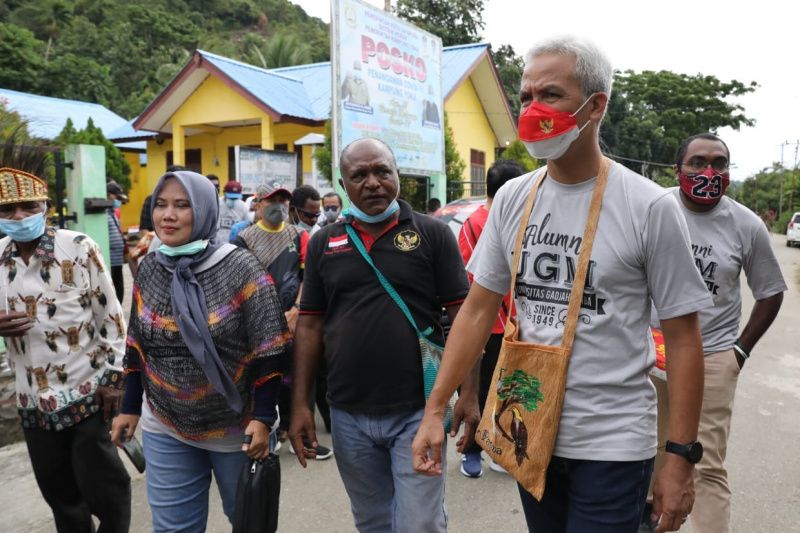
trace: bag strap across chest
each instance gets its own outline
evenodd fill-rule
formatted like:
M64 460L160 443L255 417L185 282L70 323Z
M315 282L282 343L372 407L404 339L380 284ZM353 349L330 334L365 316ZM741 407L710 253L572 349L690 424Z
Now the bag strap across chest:
M561 346L569 353L572 348L577 327L578 316L583 298L585 283L600 214L604 192L607 184L608 173L611 165L611 159L603 157L600 166L591 201L586 225L584 231L575 278L572 285ZM520 266L522 245L534 206L539 188L547 176L545 171L535 182L531 189L521 217L513 251L512 277L510 290L512 295L511 303L515 306L515 289ZM506 326L511 319L511 314L509 313Z

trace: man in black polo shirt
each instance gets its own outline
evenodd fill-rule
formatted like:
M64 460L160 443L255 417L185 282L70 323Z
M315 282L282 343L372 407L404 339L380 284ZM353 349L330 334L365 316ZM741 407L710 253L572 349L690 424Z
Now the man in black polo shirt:
M392 531L445 532L444 479L414 475L411 460L411 442L420 421L425 402L419 344L416 333L395 302L388 295L346 231L346 223L353 226L375 264L407 304L420 330L433 326L432 342L443 343L443 335L437 319L443 306L453 319L469 287L457 244L450 230L442 222L413 211L407 203L397 200L399 181L395 159L389 147L375 139L359 139L344 149L341 156L342 183L352 203L346 221L328 225L316 233L309 243L300 314L295 339L295 377L290 437L297 448L306 438L316 445L314 419L308 403L314 377L323 352L328 365L328 396L331 406L332 433L339 471L349 496L356 526L359 531ZM473 433L478 420L476 380L469 380L463 385L463 395L456 407L454 429L464 417L466 433ZM305 467L303 453L297 457Z

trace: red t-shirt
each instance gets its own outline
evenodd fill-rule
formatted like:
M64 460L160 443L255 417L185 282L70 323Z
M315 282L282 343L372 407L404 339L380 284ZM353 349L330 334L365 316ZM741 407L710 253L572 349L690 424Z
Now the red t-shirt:
M488 218L489 212L484 206L480 206L464 223L460 231L458 241L461 254L465 265L468 263L476 246ZM492 329L492 334L503 334L505 330L505 325L510 305L510 295L506 294L494 325ZM468 272L470 284L473 280L473 276Z

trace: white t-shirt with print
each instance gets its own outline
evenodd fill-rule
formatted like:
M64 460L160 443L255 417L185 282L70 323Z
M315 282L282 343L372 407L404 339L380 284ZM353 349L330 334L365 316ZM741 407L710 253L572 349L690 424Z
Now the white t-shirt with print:
M744 271L753 296L757 301L788 290L771 245L769 234L763 221L751 210L726 196L712 210L702 213L692 211L685 207L680 199L680 189L676 187L670 190L680 205L688 226L694 261L715 304L699 312L704 351L708 355L731 349L738 336L741 314L740 273Z
M610 169L592 254L574 345L568 371L565 399L555 450L557 456L574 459L629 461L649 459L656 454L656 394L647 374L654 362L649 333L651 297L661 320L681 316L712 305L692 258L686 225L673 194L614 162ZM522 342L560 345L572 281L575 272L596 178L576 185L565 185L546 177L541 187L523 241L521 268L514 291ZM484 232L467 267L476 282L495 293L506 294L511 282L512 252L519 224L529 191L542 170L512 180L502 187L495 198Z

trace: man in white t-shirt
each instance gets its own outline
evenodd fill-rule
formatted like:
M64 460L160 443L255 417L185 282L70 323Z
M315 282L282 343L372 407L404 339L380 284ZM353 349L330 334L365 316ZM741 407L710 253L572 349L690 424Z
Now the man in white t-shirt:
M542 501L520 488L528 528L539 533L559 532L634 533L638 528L656 452L656 394L647 374L654 361L647 334L651 298L655 303L672 357L669 368L672 413L669 437L683 453L670 454L656 483L654 508L659 532L677 530L690 512L693 500L693 462L699 448L696 441L703 386L703 366L697 311L712 304L693 262L686 226L674 195L618 164L612 162L602 205L575 340L569 364L563 410ZM417 471L436 476L441 470L442 415L448 397L478 359L512 278L512 250L526 199L536 179L546 171L524 238L520 270L514 290L521 342L559 345L567 306L563 299L570 292L597 175L602 162L598 131L611 91L613 71L608 61L595 46L569 37L540 44L528 53L521 85L520 137L534 157L547 160L547 167L507 182L496 196L486 225L468 267L475 280L448 339L441 368L414 443L414 461Z
M224 186L224 196L219 199L219 213L217 235L217 242L229 242L231 228L237 223L248 219L249 210L242 198L242 185L237 181L231 180Z
M704 394L698 436L704 447L704 454L695 471L696 501L691 515L693 531L697 533L727 533L730 529L730 490L724 466L735 392L739 373L754 346L771 325L781 306L786 285L772 247L766 226L754 212L725 195L729 180L730 153L726 144L716 135L705 133L687 138L677 150L675 171L679 186L669 190L679 202L688 226L695 263L714 302L714 306L699 311L705 368ZM739 334L741 314L740 276L743 270L756 302L745 327ZM659 436L665 431L669 410L667 383L655 378L659 403ZM656 463L656 473L660 468L663 457L660 451Z

